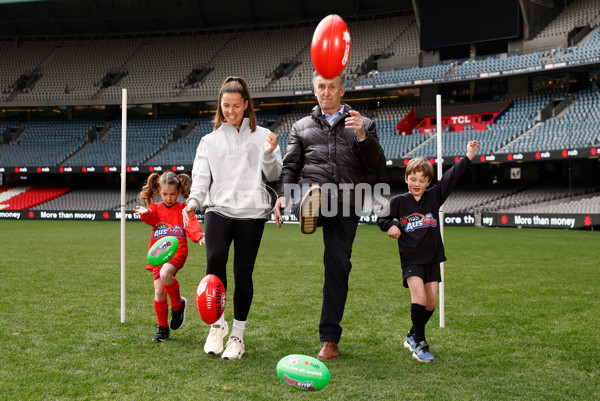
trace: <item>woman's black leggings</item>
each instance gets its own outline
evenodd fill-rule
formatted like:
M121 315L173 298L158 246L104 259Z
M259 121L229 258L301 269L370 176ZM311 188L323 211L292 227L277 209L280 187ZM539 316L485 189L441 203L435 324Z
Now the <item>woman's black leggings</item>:
M234 256L233 267L235 286L233 297L234 319L241 321L246 321L253 298L253 283L252 276L256 258L264 229L265 219L239 219L229 218L214 212L206 212L205 217L206 247L207 261L207 274L215 274L220 278L227 291L227 276L226 267L232 240L234 245Z

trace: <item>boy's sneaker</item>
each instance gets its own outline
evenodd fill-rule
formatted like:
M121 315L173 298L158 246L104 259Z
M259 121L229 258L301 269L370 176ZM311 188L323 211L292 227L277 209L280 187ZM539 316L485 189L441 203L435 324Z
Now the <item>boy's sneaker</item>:
M240 359L245 351L244 343L241 339L234 335L231 335L227 343L225 351L223 352L222 359L227 360Z
M299 219L301 232L305 234L311 234L315 232L317 227L317 218L321 204L321 187L317 185L313 185L308 190L303 197L300 204L299 213Z
M412 355L415 358L420 362L430 362L434 361L434 357L433 356L429 351L429 346L426 341L421 341L417 346L414 351Z
M205 353L210 354L220 354L223 350L223 341L224 337L228 334L228 325L226 321L223 325L215 324L211 325L210 331L205 343L204 348Z
M403 345L406 348L413 352L414 352L417 346L417 345L414 339L414 334L410 333L410 330L407 334L406 338Z
M173 311L172 309L172 316L170 324L170 328L173 330L177 330L178 329L184 324L185 320L185 314L187 305L187 301L185 297L181 297L181 305L179 310L177 311Z
M152 341L161 342L166 341L170 336L170 331L168 326L163 326L155 325L158 327L158 331L154 337L153 336Z

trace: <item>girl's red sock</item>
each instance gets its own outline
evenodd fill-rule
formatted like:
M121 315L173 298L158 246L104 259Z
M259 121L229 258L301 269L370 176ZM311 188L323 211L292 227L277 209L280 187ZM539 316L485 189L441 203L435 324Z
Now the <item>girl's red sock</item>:
M165 299L160 301L154 300L154 308L156 312L158 320L158 323L160 326L167 327L169 326L168 317L168 302L166 298Z
M182 303L180 293L180 287L179 283L176 278L172 283L168 285L164 285L164 287L171 300L171 305L174 311L178 311L181 307Z

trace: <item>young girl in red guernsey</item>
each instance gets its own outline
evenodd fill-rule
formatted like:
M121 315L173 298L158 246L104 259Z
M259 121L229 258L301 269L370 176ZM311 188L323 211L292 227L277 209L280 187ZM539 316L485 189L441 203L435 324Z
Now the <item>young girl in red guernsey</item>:
M138 195L138 199L144 202L144 206L136 206L135 212L144 222L153 227L149 248L158 240L166 236L176 236L179 241L178 249L175 255L166 263L160 266L147 265L147 269L153 273L155 291L154 300L154 307L158 320L158 331L152 340L159 342L167 340L170 335L168 316L168 304L167 295L171 299L172 313L170 328L177 331L184 323L187 300L180 295L179 281L174 276L183 267L188 255L187 236L193 241L202 245L204 241L203 231L195 215L191 216L189 223L184 229L182 211L187 205L178 201L180 195L186 198L190 195L191 179L187 174L176 174L172 172L167 172L160 175L154 173L149 176L146 184ZM155 202L159 196L161 202Z

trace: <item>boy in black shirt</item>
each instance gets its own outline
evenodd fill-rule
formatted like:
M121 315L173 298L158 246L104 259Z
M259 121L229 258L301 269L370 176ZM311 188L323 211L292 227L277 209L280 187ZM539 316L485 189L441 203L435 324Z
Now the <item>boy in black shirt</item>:
M404 345L413 352L413 356L423 363L435 360L425 339L425 326L432 315L437 302L438 285L441 280L440 263L446 259L439 227L439 209L456 185L459 179L469 166L479 146L479 141L470 141L467 146L467 154L457 164L444 173L439 183L426 191L434 176L433 166L426 158L420 157L413 159L408 163L404 179L408 185L408 193L393 197L389 205L389 214L379 217L377 223L382 231L386 231L389 237L397 239L400 253L404 287L409 288L411 295L411 318L413 326L408 332Z

